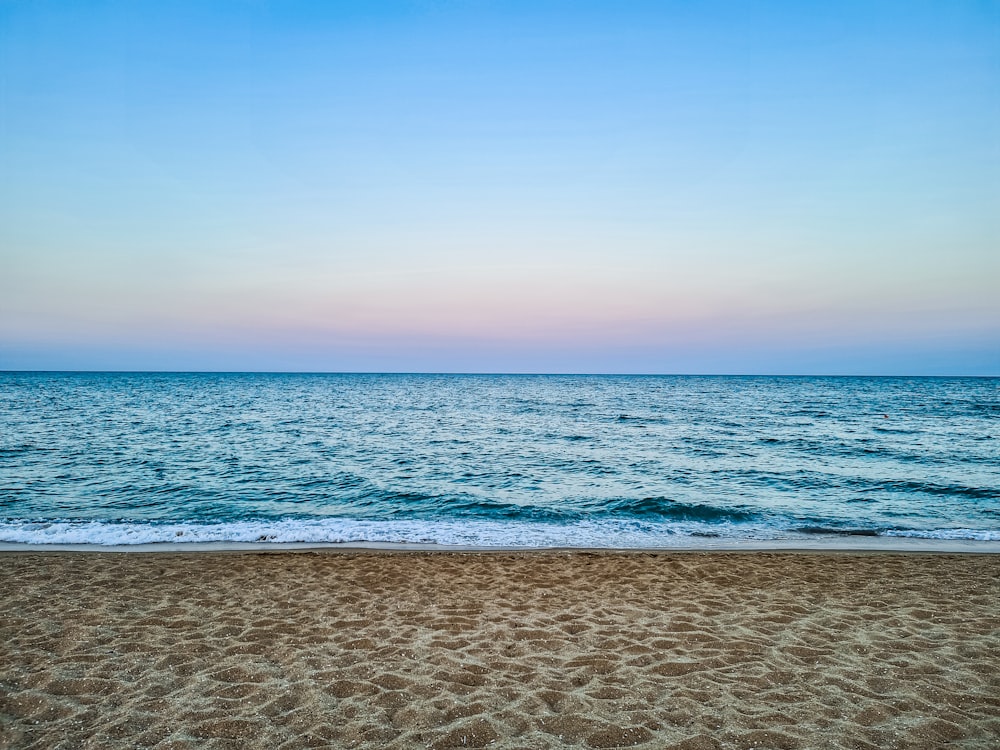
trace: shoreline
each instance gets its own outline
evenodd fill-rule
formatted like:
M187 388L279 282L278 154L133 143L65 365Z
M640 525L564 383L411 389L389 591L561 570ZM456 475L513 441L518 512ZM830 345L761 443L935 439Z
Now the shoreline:
M857 535L819 536L814 540L720 540L714 543L703 538L692 544L652 547L587 547L557 546L547 547L448 545L423 543L377 542L160 542L120 545L80 544L44 544L13 542L0 542L0 554L36 552L91 553L109 552L122 553L181 553L250 552L345 552L364 551L450 553L459 552L492 554L562 552L629 554L634 553L737 552L864 553L1000 554L1000 541L930 539L906 537L873 537Z

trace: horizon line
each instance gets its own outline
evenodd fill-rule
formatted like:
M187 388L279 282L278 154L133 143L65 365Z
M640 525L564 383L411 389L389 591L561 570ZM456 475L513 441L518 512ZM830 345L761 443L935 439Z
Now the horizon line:
M497 371L471 371L341 370L176 370L158 369L142 370L120 369L8 369L0 368L0 374L117 374L148 375L152 374L171 375L365 375L386 376L390 375L411 376L459 376L480 377L497 376L520 377L727 377L742 378L765 377L788 378L896 378L919 379L999 379L1000 374L987 375L951 374L898 374L791 373L683 372L643 372Z

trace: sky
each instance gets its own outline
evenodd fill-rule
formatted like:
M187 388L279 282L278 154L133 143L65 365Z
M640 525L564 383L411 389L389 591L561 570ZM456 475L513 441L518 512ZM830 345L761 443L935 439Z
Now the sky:
M60 2L10 0L0 3L0 369L1000 375L1000 2L960 0L886 2L527 2L424 0L389 2Z

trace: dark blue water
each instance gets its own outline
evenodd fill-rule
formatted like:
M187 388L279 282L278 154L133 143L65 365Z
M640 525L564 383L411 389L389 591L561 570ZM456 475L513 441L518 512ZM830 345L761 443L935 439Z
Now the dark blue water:
M159 541L388 541L488 545L671 546L697 539L794 539L832 533L1000 541L1000 379L698 377L0 373L0 541L124 543Z

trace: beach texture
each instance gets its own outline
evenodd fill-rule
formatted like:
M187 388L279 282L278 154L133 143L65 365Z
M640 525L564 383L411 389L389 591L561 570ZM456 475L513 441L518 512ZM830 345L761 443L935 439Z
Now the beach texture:
M300 553L10 553L0 558L0 748L580 747L719 748L992 748L1000 746L1000 557L990 555L855 553L599 553L571 552L489 553L331 552Z

